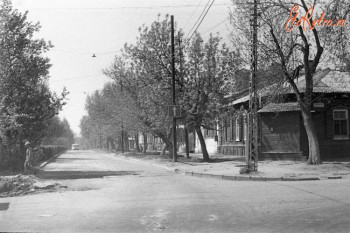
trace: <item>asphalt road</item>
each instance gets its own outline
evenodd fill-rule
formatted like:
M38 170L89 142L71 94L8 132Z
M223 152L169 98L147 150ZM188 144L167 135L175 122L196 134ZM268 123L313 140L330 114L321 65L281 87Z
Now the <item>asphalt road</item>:
M0 199L0 232L211 232L350 232L350 200L350 180L333 180L286 182L229 181L185 176L159 167L107 154L89 151L70 151L46 166L39 176L46 182L57 182L68 187L56 192L34 194L25 196Z

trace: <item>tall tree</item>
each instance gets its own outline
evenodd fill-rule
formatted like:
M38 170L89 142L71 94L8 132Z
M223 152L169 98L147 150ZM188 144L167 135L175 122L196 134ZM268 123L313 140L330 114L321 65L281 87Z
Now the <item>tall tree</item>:
M54 93L50 92L47 82L50 67L49 60L41 55L52 47L51 43L41 39L33 39L34 33L38 32L40 28L39 24L33 24L27 21L27 12L23 14L13 9L10 1L4 0L0 8L0 103L0 135L4 142L10 148L19 148L23 151L23 140L29 140L34 143L39 143L44 136L44 132L50 123L52 117L57 114L64 104L65 95L68 93L64 90L61 96L58 96ZM18 152L15 156L20 157L23 161L23 153Z
M234 55L225 44L220 45L220 37L211 35L205 44L200 34L196 33L186 49L186 60L184 68L185 72L184 77L183 97L180 102L183 107L186 123L194 128L198 136L201 146L204 161L209 161L209 155L206 148L205 141L202 132L202 127L209 129L215 130L216 119L220 114L223 109L224 96L230 93L233 82L232 77L236 68L234 64Z
M62 120L57 116L56 116L51 119L49 126L46 128L45 132L45 136L42 141L42 144L47 145L59 145L66 146L68 149L74 142L74 134L70 127L69 123L68 122L65 118Z
M126 44L124 47L124 54L116 58L111 67L105 70L105 73L116 81L117 83L122 85L124 92L132 98L135 105L138 110L137 115L138 119L156 136L161 138L165 144L163 149L172 147L171 135L171 120L167 115L167 108L171 101L171 55L170 44L171 40L170 36L171 24L169 16L167 14L163 20L159 20L153 22L150 27L144 26L139 28L139 36L135 45L130 45ZM177 94L181 95L181 88L183 85L177 75ZM170 149L169 154L173 152ZM180 33L180 37L183 35Z
M345 28L340 25L336 26L322 26L322 22L313 27L313 21L320 16L319 10L329 9L325 13L330 13L330 15L336 17L331 19L335 22L339 19L349 20L349 4L344 1L317 1L295 0L291 1L283 0L278 1L266 0L259 0L259 20L260 24L259 31L259 55L260 59L259 68L263 69L273 64L278 65L284 76L284 80L288 82L295 94L300 108L309 143L309 153L308 164L320 164L321 160L318 140L311 113L311 106L313 99L313 77L319 65L323 66L322 59L323 54L333 54L338 58L344 57L340 53L339 48L346 43L349 32L345 33ZM253 3L240 0L232 0L234 6L231 18L236 31L232 33L233 40L247 51L251 50L250 46L251 37L250 22ZM301 68L305 70L305 85L301 88L296 85L296 81L299 76ZM336 42L328 39L328 37L337 38ZM249 53L246 53L247 61L249 61ZM327 14L323 19L328 19Z
M112 143L112 147L114 147L114 141L118 139L121 134L121 131L144 131L144 128L142 124L138 119L136 113L137 111L133 104L133 100L128 97L127 93L121 93L121 87L114 83L107 83L101 91L97 91L92 95L88 96L86 103L86 108L91 121L97 126L101 128L103 133L103 137L107 139L109 143ZM87 125L80 125L85 127Z

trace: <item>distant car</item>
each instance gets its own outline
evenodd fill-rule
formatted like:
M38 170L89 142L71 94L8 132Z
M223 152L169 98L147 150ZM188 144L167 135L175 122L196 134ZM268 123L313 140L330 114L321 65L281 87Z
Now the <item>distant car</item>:
M80 149L79 144L72 144L72 150L79 150Z

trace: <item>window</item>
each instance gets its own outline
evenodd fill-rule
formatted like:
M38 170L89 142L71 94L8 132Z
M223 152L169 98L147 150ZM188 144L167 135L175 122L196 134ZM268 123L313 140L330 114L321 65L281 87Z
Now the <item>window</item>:
M338 110L333 110L333 114L334 130L334 139L347 139L349 138L348 125L348 110L342 109L336 109Z
M246 115L244 115L243 121L244 119L243 124L243 138L245 142L247 139L247 120L248 120Z
M234 137L235 133L235 116L232 116L231 123L232 127L231 128L231 136L232 142L235 138L235 135Z
M225 139L224 137L226 143L228 140L227 124L227 119L225 119L224 122L224 131Z
M240 119L238 116L236 119L236 141L240 141L241 140L240 135Z
M226 120L227 124L227 141L229 141L229 142L233 140L232 138L231 131L232 126L231 122L231 118L228 116Z

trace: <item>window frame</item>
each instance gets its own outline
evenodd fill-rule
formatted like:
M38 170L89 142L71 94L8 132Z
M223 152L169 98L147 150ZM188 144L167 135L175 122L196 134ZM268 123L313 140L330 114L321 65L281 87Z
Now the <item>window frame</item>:
M240 130L241 132L240 121L240 117L237 117L235 120L235 127L236 125L235 131L236 135L235 140L237 142L241 141L241 134Z
M349 138L349 120L348 109L344 109L338 108L337 109L333 109L332 113L333 125L333 139L336 140L348 140ZM346 135L342 135L336 134L336 129L335 129L337 120L338 121L343 121L345 120L346 122ZM345 112L345 118L343 119L336 119L335 116L335 112Z

